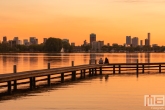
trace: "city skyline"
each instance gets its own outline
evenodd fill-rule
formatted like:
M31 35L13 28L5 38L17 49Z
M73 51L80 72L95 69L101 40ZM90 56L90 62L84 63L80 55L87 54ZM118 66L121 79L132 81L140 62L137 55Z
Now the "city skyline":
M85 39L89 41L89 33L97 33L97 39L105 41L105 44L110 43L110 44L114 43L123 44L126 35L139 37L141 39L145 39L148 32L152 33L152 39L151 44L165 45L164 41L165 31L164 33L165 23L164 19L165 17L165 3L161 0L142 0L138 1L132 0L127 1L113 0L89 0L91 1L83 0L69 0L49 0L45 1L41 0L30 0L26 1L18 0L10 1L12 0L0 0L0 15L1 13L0 22L1 23L0 30L0 36L6 36L11 40L14 36L18 36L22 40L31 36L34 36L38 38L39 43L43 42L43 38L48 37L55 37L63 39L66 38L70 39L71 42L76 42L76 45L80 45Z

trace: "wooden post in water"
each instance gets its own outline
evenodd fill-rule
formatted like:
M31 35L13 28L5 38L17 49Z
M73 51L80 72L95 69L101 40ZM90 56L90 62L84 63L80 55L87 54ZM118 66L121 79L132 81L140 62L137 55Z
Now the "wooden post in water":
M102 75L102 67L100 67L100 75Z
M97 75L97 68L95 68L95 75Z
M37 87L36 86L36 77L33 77L33 88Z
M80 78L83 78L83 70L80 70Z
M74 61L72 61L72 68L74 65Z
M137 78L139 73L138 68L138 58L137 60L136 71L136 72Z
M144 63L142 66L142 73L144 73Z
M161 73L161 64L159 64L159 73Z
M30 90L33 90L33 77L30 77Z
M115 65L113 65L113 74L115 74Z
M8 94L11 94L12 91L11 86L11 81L8 81Z
M121 65L119 65L119 74L121 74Z
M86 75L86 70L84 68L83 72L84 76L83 74L84 79Z
M51 86L51 76L49 74L47 77L47 82L48 86ZM50 69L50 63L48 63L48 68L46 69Z
M72 71L72 81L75 81L76 79L76 71Z
M13 65L13 72L14 74L17 73L17 66L15 65ZM17 80L14 80L14 91L18 90L17 89Z
M89 67L89 76L91 76L91 69Z
M64 81L64 73L61 73L61 83L65 82Z

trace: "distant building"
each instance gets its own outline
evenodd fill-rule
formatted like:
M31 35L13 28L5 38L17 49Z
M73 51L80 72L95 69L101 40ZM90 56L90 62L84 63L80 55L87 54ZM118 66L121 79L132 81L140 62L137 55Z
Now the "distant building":
M140 40L140 46L143 46L143 40Z
M38 39L37 39L34 37L30 37L29 44L30 42L30 45L38 44Z
M145 46L148 46L149 44L148 39L145 39Z
M102 46L104 46L104 41L93 41L92 44L92 51L101 51Z
M148 33L148 46L152 46L150 44L150 33Z
M69 43L69 39L64 39L61 41Z
M43 38L43 43L46 43L47 39L48 38Z
M133 37L132 40L132 45L133 47L137 47L138 45L138 37Z
M131 36L126 36L126 45L131 45Z
M113 43L112 46L118 46L118 43Z
M96 41L96 34L92 33L90 35L90 44L92 44L92 42Z
M23 41L23 45L24 45L28 46L29 44L28 39L24 39Z
M14 37L13 41L17 42L16 43L17 46L19 43L19 38L18 37Z
M86 46L87 45L87 41L85 39L83 45Z
M71 46L75 46L75 43L73 42L72 41Z
M107 46L110 46L110 43L107 43Z
M152 44L152 47L158 46L158 44Z
M15 47L17 44L16 45L16 41L12 40L9 40L9 44L11 47Z
M5 36L4 35L2 43L7 43L7 37Z

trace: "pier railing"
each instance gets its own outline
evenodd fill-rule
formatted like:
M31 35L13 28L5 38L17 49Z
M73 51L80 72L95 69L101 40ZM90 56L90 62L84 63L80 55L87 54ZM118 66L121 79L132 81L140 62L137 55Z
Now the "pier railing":
M137 78L139 75L139 73L151 73L149 72L161 73L165 72L165 63L120 63L100 64L92 64L89 62L90 64L74 66L74 62L72 62L72 66L66 67L54 68L50 68L50 63L48 63L47 69L38 70L21 72L17 72L17 68L15 64L13 67L13 73L4 74L0 74L0 93L3 92L7 91L8 94L12 94L11 93L16 91L20 88L26 87L32 90L36 88L37 86L42 84L50 86L55 83L62 83L68 80L73 81L84 78L98 75L107 74L117 74L128 73L132 73L136 74Z

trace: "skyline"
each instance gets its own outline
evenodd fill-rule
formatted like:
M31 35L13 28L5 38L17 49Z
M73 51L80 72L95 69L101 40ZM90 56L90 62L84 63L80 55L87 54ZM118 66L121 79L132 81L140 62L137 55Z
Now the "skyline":
M0 37L7 36L9 40L17 36L22 40L33 36L39 38L39 43L43 42L43 38L54 37L63 39L68 38L70 42L74 42L78 45L82 44L85 39L89 42L89 33L95 33L97 37L97 40L104 40L105 44L110 43L110 44L114 43L123 44L125 41L125 36L137 37L142 40L143 40L147 37L147 33L150 32L152 37L151 44L165 45L164 40L165 32L163 32L165 27L165 20L164 22L165 14L165 2L162 0L137 0L139 1L131 0L95 0L89 0L91 1L83 0L78 1L74 0L66 1L68 0L46 0L48 1L40 0L33 0L25 1L17 0L13 1L9 0L1 0L0 3L0 24Z

